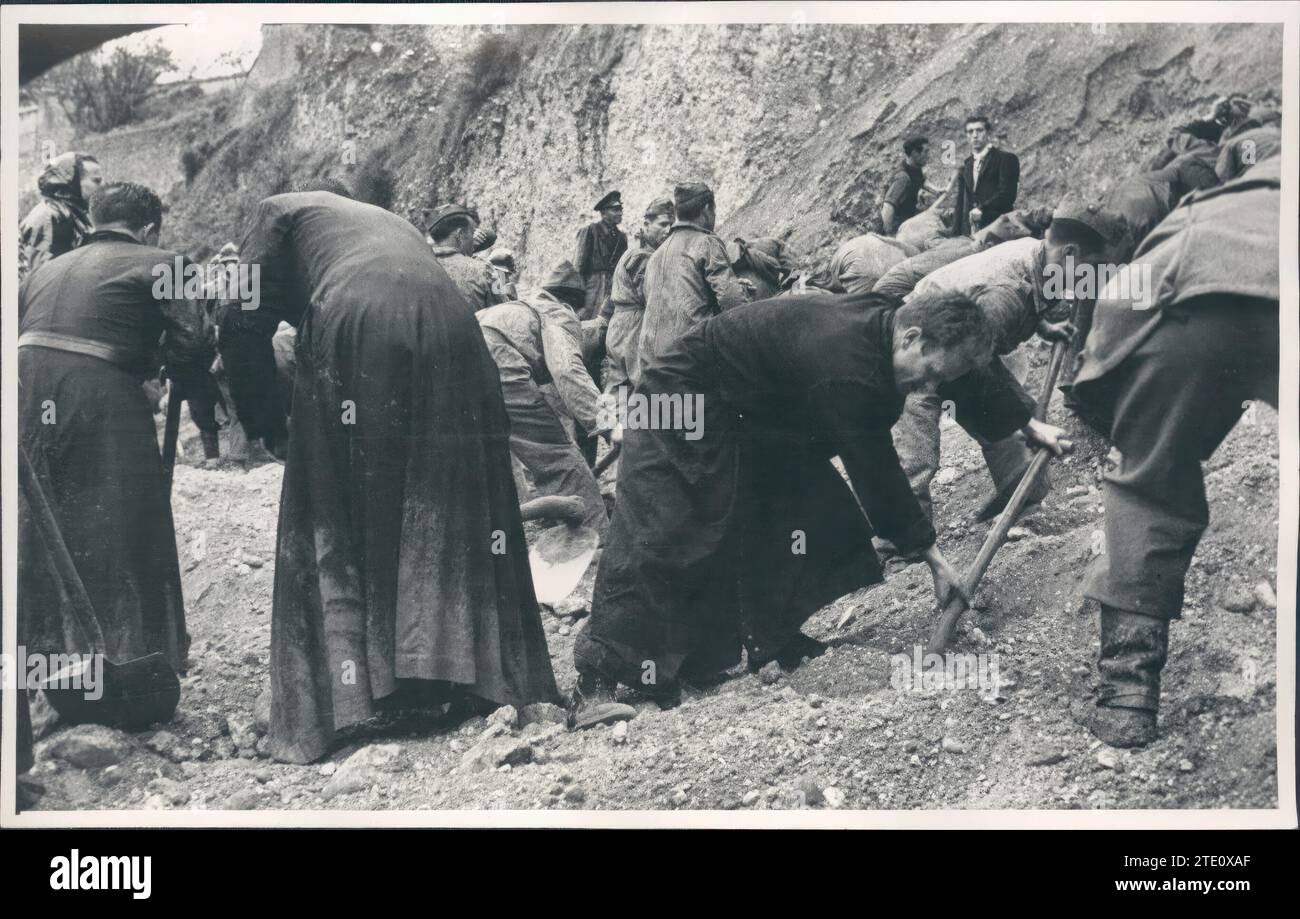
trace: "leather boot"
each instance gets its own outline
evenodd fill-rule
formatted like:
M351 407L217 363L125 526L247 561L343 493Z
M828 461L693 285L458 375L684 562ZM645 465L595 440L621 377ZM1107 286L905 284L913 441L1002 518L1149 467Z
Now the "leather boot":
M629 705L616 702L614 696L616 684L596 673L579 671L577 685L574 692L574 710L572 716L572 726L574 730L581 730L603 724L629 720L635 717L637 711Z
M1160 675L1167 658L1168 642L1168 620L1101 605L1099 667L1101 682L1097 695L1097 703L1089 728L1095 736L1114 747L1143 747L1155 739L1160 690Z

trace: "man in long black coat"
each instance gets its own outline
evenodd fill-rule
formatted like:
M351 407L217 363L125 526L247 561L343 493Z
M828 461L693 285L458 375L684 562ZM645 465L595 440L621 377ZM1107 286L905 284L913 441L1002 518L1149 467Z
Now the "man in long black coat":
M439 691L421 698L495 705L553 701L557 692L533 589L508 450L509 428L497 372L471 308L413 225L384 210L325 191L276 195L261 202L239 250L246 263L261 265L261 306L255 311L228 310L219 340L239 411L253 437L275 433L275 422L255 408L274 383L271 337L282 318L297 327L297 361L280 515L273 604L271 750L276 759L305 763L326 754L336 730L372 716L377 702L405 689Z
M183 388L201 382L212 359L203 332L204 299L185 297L177 266L187 264L179 254L157 247L163 212L157 194L133 182L104 186L93 199L91 212L96 228L77 249L45 263L29 274L19 292L20 332L18 343L19 439L34 472L33 482L49 505L62 540L57 550L68 554L103 636L95 649L115 663L161 651L175 670L184 672L188 643L172 514L153 416L141 385L165 359L169 376ZM64 647L58 584L36 580L38 597L21 598L21 630L35 651L52 652L92 650ZM20 544L20 569L51 548L28 538Z
M682 682L705 682L739 661L743 645L752 668L774 659L789 667L824 648L799 630L809 615L840 596L882 580L881 565L871 545L872 530L926 557L942 602L959 578L935 545L935 532L908 485L890 436L908 390L934 388L955 402L958 422L996 440L1021 427L1033 441L1053 444L1060 431L1030 419L1030 400L993 356L988 321L970 299L945 293L919 297L900 307L894 299L869 293L770 299L720 314L694 326L658 362L645 367L634 397L702 407L682 424L655 429L636 422L631 407L624 428L618 499L596 579L591 618L576 641L574 655L579 678L575 726L584 727L620 715L611 693L619 682L672 705ZM839 455L852 482L853 493L830 460Z

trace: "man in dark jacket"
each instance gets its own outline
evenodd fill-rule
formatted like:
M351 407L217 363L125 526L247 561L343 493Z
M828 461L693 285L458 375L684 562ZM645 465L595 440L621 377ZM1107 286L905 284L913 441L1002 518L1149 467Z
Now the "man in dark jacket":
M724 243L714 232L716 209L713 191L704 183L689 183L674 188L676 219L664 241L647 262L645 284L646 306L639 347L639 358L642 370L655 362L688 330L705 319L752 299L752 287L739 279L734 272Z
M614 270L628 246L627 236L617 227L624 217L620 191L611 191L600 199L593 207L601 218L584 226L578 233L574 266L582 277L586 287L585 303L578 315L581 320L590 320L600 313L610 295Z
M1133 270L1151 273L1149 297L1138 301L1117 278L1101 294L1073 393L1110 436L1123 459L1105 481L1105 549L1086 580L1085 595L1100 602L1099 695L1084 719L1095 735L1114 747L1144 746L1155 739L1161 675L1167 656L1169 621L1181 617L1186 571L1209 520L1203 466L1255 399L1277 405L1279 378L1279 263L1280 157L1274 156L1225 185L1189 194L1145 239L1133 259Z
M599 563L590 618L574 647L578 678L576 728L628 716L611 695L620 682L671 706L683 681L711 680L738 661L744 646L751 669L775 659L788 669L825 648L799 629L811 613L840 596L882 580L881 566L871 544L872 528L927 559L941 603L959 578L935 545L935 532L908 485L890 436L908 391L933 390L956 400L958 421L996 439L1022 428L1033 441L1055 445L1059 430L1030 419L1030 400L993 357L992 332L976 304L956 294L919 297L901 307L888 297L818 294L763 300L697 323L658 360L645 365L636 395L652 405L681 406L681 415L638 424L629 413L625 428L620 486L606 549ZM852 482L852 492L830 460L839 455Z
M205 377L211 358L203 332L204 303L198 269L176 253L157 248L162 218L161 200L149 189L130 182L105 186L92 198L91 215L96 227L80 247L33 270L18 293L21 321L18 344L19 436L103 634L102 652L115 663L161 651L176 671L184 671L188 640L168 485L169 473L162 466L154 420L141 384L165 360L168 375L181 390ZM47 603L23 603L23 609L34 615L54 615L57 598ZM199 283L198 299L185 298L185 273L192 268ZM42 631L39 624L25 623L26 635Z
M448 698L462 709L555 700L557 692L533 588L508 449L509 424L498 375L472 310L415 227L385 210L326 192L280 194L261 201L240 247L241 259L261 266L261 304L257 310L227 312L219 341L238 409L252 436L262 435L260 403L276 385L272 338L281 319L296 326L298 355L278 530L271 651L271 754L282 761L309 762L327 753L337 730L375 715L380 700Z
M991 145L988 117L975 114L966 120L965 131L972 152L963 162L958 181L955 208L956 236L968 235L1013 209L1017 197L1020 166L1018 157Z
M48 260L72 250L92 231L88 210L90 197L103 183L103 173L96 158L88 154L69 152L54 158L46 167L37 181L41 199L22 220L20 225L18 281L22 281L28 273Z

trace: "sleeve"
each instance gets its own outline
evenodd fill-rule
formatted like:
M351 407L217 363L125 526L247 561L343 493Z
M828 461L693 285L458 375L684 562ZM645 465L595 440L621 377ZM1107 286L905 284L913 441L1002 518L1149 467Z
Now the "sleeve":
M994 336L995 352L1000 355L1009 353L1033 336L1040 318L1036 311L1032 292L1027 287L1007 284L997 284L982 288L974 292L973 300L979 306L989 323Z
M956 421L967 431L991 441L1001 440L1028 424L1035 404L1028 394L1007 369L1000 359L994 358L986 367L972 372L957 380L940 386L938 391L939 399L953 402Z
M955 236L969 235L971 228L969 224L969 213L971 206L965 179L966 166L964 162L959 168L954 178L956 186L953 202L954 213L953 220L953 232Z
M872 292L885 294L901 300L912 292L918 282L923 275L910 264L911 259L906 259L891 267L876 281L872 288Z
M240 246L240 263L259 266L259 308L246 310L233 305L222 311L218 334L219 350L223 366L229 378L231 393L237 413L250 438L263 438L270 445L283 443L287 434L286 413L280 401L272 339L282 318L296 325L294 283L288 272L297 259L292 258L291 218L273 198L261 202Z
M717 236L708 236L702 266L704 277L716 296L720 312L745 303L749 301L749 295L734 273L727 255L725 246Z
M1017 156L1006 152L1001 159L998 180L998 189L994 197L985 206L1003 213L1011 211L1017 198L1020 164Z
M590 435L607 429L599 424L598 418L600 394L582 360L580 339L559 322L542 315L541 328L543 356L555 387L561 398L569 415Z
M592 234L590 223L578 230L576 237L577 242L573 266L583 278L587 278L591 270L592 254Z
M32 209L20 224L19 255L19 273L18 278L20 282L31 272L40 266L48 258L53 238L53 212L43 201Z
M936 541L935 531L912 491L894 446L891 430L894 419L873 416L863 408L878 402L880 397L859 381L832 380L815 385L810 392L813 407L824 429L831 438L848 473L855 493L873 528L896 545L900 552L908 554L930 548Z
M901 172L894 177L883 198L882 204L890 204L897 210L902 204L910 183L906 174Z
M182 297L161 302L161 312L164 330L162 354L168 377L177 383L183 390L194 391L209 374L215 355L216 334L210 318L215 303L208 298L206 292L198 298ZM202 269L187 258L183 261L187 275L192 267L196 270Z

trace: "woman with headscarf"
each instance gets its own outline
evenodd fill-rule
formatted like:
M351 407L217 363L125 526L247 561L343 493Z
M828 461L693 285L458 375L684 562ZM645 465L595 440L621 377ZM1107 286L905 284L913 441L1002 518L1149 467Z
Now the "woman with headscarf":
M68 152L57 157L48 164L37 181L42 200L27 214L20 224L19 282L46 261L63 254L78 246L92 230L87 201L103 182L102 171L96 158L87 154Z

